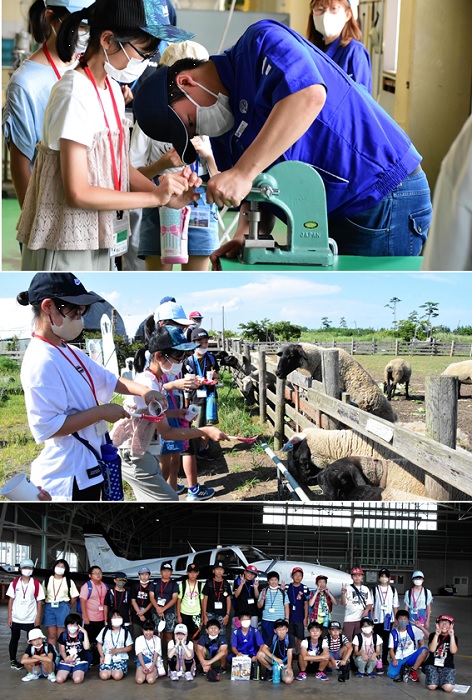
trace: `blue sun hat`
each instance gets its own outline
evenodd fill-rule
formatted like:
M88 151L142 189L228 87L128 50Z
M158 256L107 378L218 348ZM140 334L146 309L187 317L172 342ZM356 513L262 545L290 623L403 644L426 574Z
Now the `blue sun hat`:
M97 0L93 6L93 25L107 29L112 26L116 29L138 28L154 37L170 42L179 42L194 38L193 34L170 25L168 6L165 0Z
M83 10L81 9L87 8L92 4L94 0L45 0L45 7L47 8L62 7L66 9L71 13L77 12Z

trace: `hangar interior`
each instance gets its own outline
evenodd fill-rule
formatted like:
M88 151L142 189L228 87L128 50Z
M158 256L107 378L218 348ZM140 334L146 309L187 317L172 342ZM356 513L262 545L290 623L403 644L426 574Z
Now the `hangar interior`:
M356 564L362 565L366 572L366 583L373 583L380 566L388 565L400 593L408 586L412 570L419 567L424 571L428 587L437 595L444 587L455 586L457 595L472 595L472 507L470 503L340 503L308 505L247 503L241 504L222 503L190 505L96 504L2 504L0 522L0 566L14 567L23 556L31 556L40 568L48 568L60 553L65 553L73 571L85 571L92 562L87 561L82 529L95 527L106 535L116 553L129 559L136 559L171 556L223 545L253 545L273 558L308 561L345 570Z

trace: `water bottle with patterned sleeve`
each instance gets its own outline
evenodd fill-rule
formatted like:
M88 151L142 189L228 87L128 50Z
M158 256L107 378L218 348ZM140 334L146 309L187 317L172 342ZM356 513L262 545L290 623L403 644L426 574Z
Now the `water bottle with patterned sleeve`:
M188 227L190 215L190 208L186 206L181 209L174 209L162 206L159 211L160 223L161 251L161 260L163 264L184 264L188 262Z

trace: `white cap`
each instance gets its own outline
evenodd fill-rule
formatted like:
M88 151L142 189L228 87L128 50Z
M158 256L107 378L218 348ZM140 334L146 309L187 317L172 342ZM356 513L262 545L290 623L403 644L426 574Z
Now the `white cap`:
M179 633L183 634L187 634L188 632L187 626L184 624L180 623L176 625L174 629L174 634L178 634Z
M43 633L40 628L32 628L28 633L28 641L30 642L38 638L42 638L45 639L45 635Z
M173 302L166 302L158 306L155 312L154 317L156 323L160 321L172 320L180 325L187 326L193 324L193 320L186 317L185 313L182 306Z
M182 42L170 44L164 51L161 56L159 61L160 65L172 66L177 61L184 58L193 58L199 60L209 60L209 54L206 48L202 45L193 41L184 41Z

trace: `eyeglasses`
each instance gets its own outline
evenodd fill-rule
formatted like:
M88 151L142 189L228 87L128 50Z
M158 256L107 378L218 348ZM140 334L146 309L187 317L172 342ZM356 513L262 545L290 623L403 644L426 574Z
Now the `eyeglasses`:
M158 49L155 50L147 54L139 50L131 41L125 42L130 45L137 54L144 60L149 60L153 57L158 53Z
M89 309L89 305L75 305L68 303L63 303L55 301L55 305L61 316L65 317L74 318L82 317L86 314Z
M186 352L182 352L180 353L166 354L163 356L167 359L171 359L174 360L178 362L182 361L186 356Z

